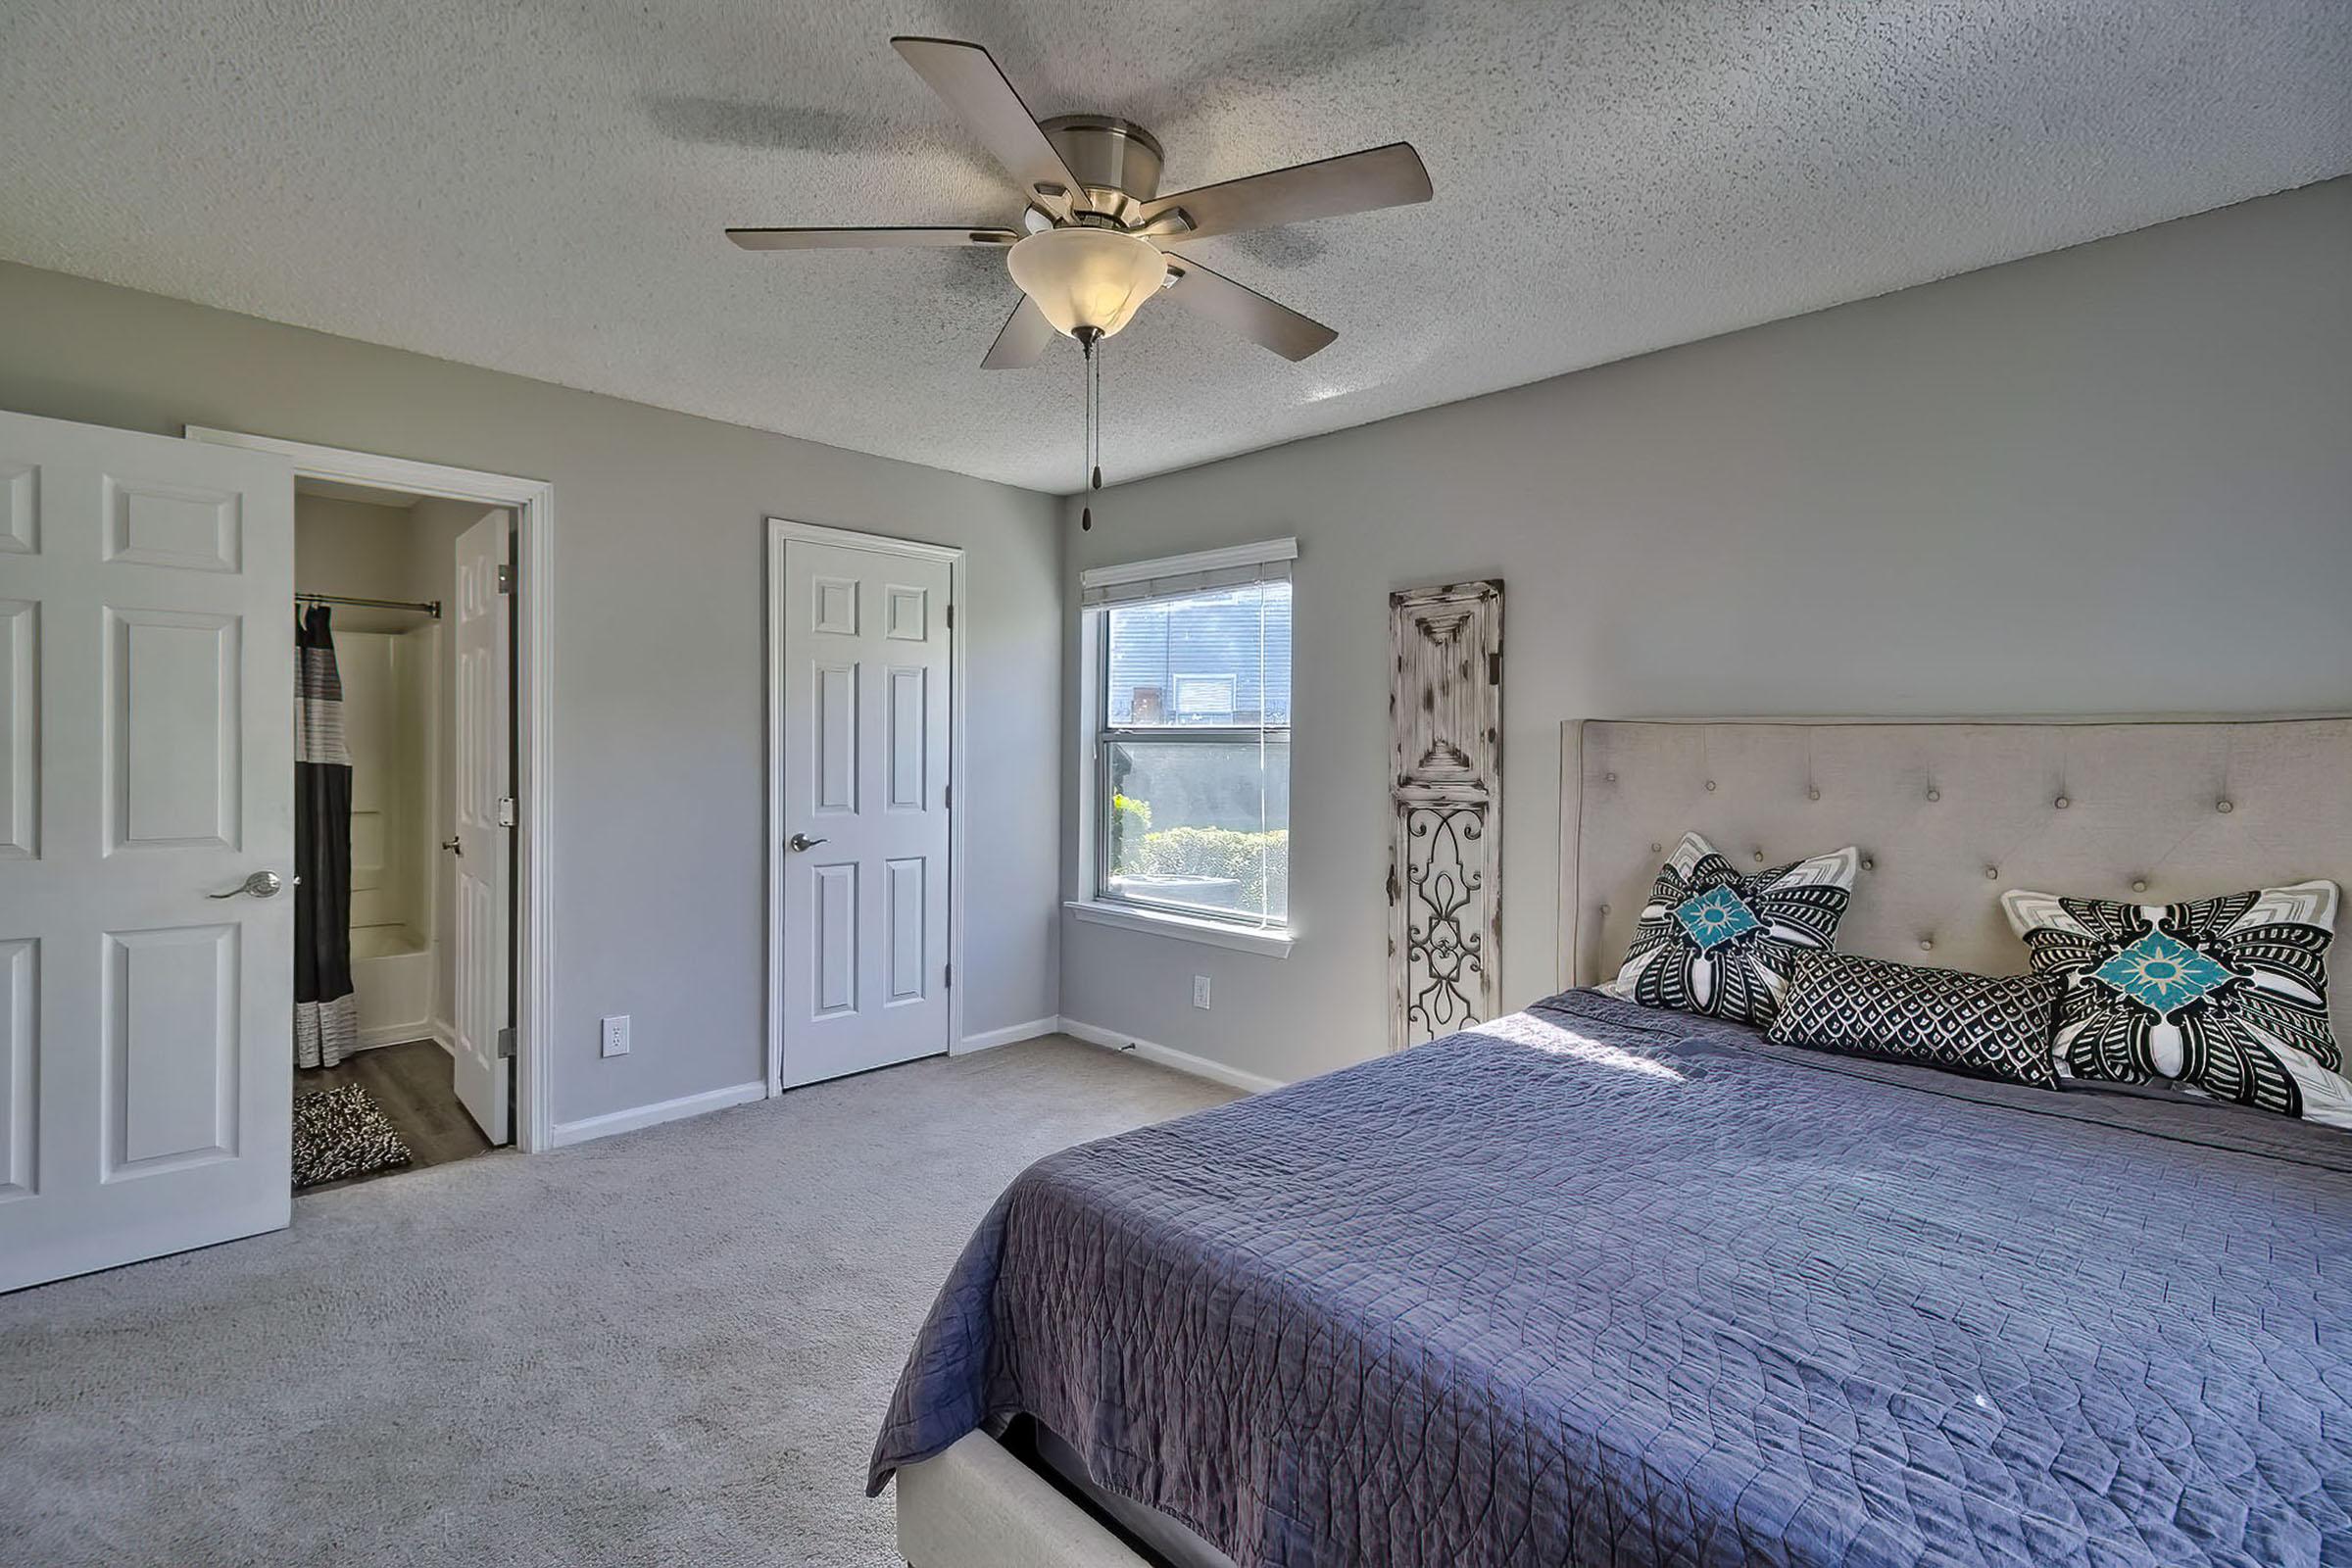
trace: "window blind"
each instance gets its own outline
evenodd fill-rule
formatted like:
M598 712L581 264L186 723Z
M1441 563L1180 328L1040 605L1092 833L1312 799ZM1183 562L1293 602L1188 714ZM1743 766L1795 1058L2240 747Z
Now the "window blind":
M1296 539L1285 538L1252 545L1088 569L1081 572L1081 606L1088 608L1170 598L1211 589L1270 581L1289 581L1297 552Z

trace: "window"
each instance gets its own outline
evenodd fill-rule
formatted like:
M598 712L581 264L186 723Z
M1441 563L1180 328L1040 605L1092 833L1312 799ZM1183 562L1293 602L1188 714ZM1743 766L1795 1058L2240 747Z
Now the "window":
M1291 542L1099 570L1083 576L1093 665L1087 685L1092 745L1091 899L1099 906L1119 906L1259 931L1278 931L1288 925L1288 818L1290 760Z

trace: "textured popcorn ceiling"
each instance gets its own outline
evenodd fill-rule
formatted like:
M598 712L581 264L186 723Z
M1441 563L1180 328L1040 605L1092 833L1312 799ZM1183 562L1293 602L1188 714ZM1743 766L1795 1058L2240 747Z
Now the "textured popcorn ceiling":
M1051 491L1078 485L1079 362L1065 344L1029 371L982 372L978 362L1017 296L993 252L743 254L720 236L726 224L1008 222L1019 210L1010 186L885 41L894 30L964 37L990 46L1036 113L1113 112L1158 133L1172 190L1401 138L1419 147L1438 192L1433 204L1199 243L1200 259L1339 328L1337 345L1295 366L1158 300L1108 349L1104 459L1114 481L1377 418L2190 214L2352 171L2352 5L2343 0L1595 1L1380 0L912 0L890 6L772 0L9 0L0 5L0 256L346 335Z

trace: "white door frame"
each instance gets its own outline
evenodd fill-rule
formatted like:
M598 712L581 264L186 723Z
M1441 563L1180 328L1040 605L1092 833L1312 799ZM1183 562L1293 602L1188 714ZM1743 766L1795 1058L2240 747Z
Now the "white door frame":
M954 978L949 985L946 1038L939 1043L943 1053L957 1049L963 1034L963 836L958 827L967 796L965 776L965 617L956 612L966 601L965 550L960 548L772 517L767 518L765 664L767 803L765 844L767 910L767 1095L782 1094L784 938L783 920L784 736L783 695L775 674L785 630L778 613L785 542L795 540L944 562L950 566L950 653L949 965Z
M556 906L552 890L553 657L553 486L549 482L190 424L183 431L190 440L281 454L291 460L296 477L330 480L515 510L518 533L514 629L517 668L514 714L519 726L517 954L514 1131L516 1147L526 1152L554 1147L550 1062L543 1048L553 1026Z

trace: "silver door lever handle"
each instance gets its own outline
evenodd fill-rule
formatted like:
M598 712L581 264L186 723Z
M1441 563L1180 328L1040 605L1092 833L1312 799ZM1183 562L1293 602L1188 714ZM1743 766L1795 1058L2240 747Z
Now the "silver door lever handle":
M804 852L817 845L827 842L825 838L811 838L803 833L795 833L788 841L789 847L796 852Z
M260 899L270 898L282 890L284 882L277 872L266 869L254 871L236 888L226 892L210 894L208 898L216 900L228 899L242 895Z

